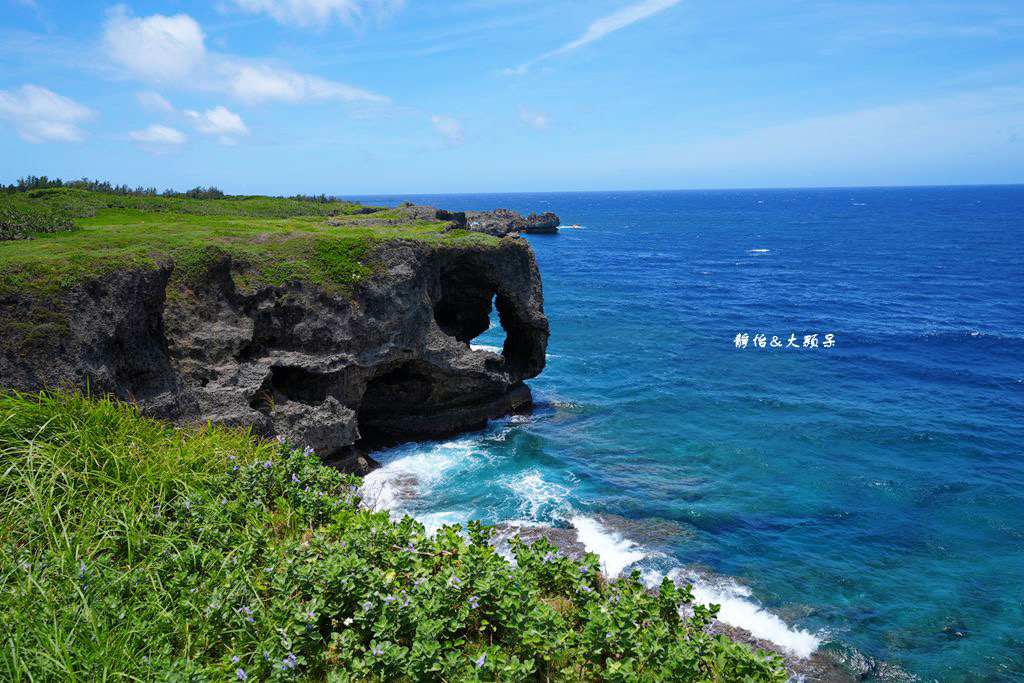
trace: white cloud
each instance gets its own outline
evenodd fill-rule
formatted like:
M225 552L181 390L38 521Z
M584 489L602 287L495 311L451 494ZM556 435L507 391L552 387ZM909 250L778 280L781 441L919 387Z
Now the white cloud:
M556 55L571 51L598 40L609 34L677 5L682 0L643 0L611 14L593 21L580 37L516 67L504 69L502 73L506 75L523 75L534 65Z
M27 84L16 90L0 90L0 117L13 123L20 137L31 143L58 142L79 142L85 139L77 124L82 121L93 118L94 114L90 109L68 98L36 85Z
M133 18L125 6L119 5L111 13L104 27L104 44L111 58L133 75L145 81L161 83L179 82L193 74L206 58L205 37L198 23L188 15L181 14L170 17L157 14L144 18Z
M457 145L463 143L463 136L461 124L455 117L435 115L431 117L431 121L437 133L447 142L453 145Z
M542 112L535 110L524 105L519 105L519 118L521 122L539 131L543 131L548 129L550 125L550 119L548 115Z
M205 38L199 24L189 16L181 14L170 17L155 15L143 18L134 18L124 6L117 6L107 20L104 31L104 42L108 56L129 76L145 82L187 89L229 94L248 104L276 101L295 103L317 100L335 99L348 102L385 103L389 98L355 87L271 64L264 60L245 59L207 51ZM150 105L157 101L150 98Z
M186 142L186 136L176 129L158 124L152 124L143 130L132 131L128 134L131 139L139 143L142 148L153 153L162 153L178 147Z
M347 24L360 23L369 19L381 20L392 15L404 6L404 0L233 0L244 11L266 13L280 23L302 26L312 26L323 27L335 19Z
M154 91L144 91L137 94L136 98L139 104L147 111L160 113L173 111L173 107L168 100L158 93Z
M201 113L191 110L187 110L183 112L186 117L192 121L198 131L205 134L217 135L220 142L227 145L237 144L237 136L248 135L250 131L239 115L222 106L218 106L213 109Z
M379 103L390 102L388 98L348 85L260 63L224 60L219 69L230 93L238 99L251 105L266 101L300 102L312 100L337 99L347 102L360 102Z

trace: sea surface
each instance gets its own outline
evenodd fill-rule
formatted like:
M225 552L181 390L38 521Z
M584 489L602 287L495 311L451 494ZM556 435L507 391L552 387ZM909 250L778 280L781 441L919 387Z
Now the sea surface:
M553 236L527 236L537 254L551 329L547 367L531 384L537 405L532 416L496 420L486 430L444 442L409 444L375 454L384 466L367 479L381 503L432 526L475 519L575 527L611 573L639 569L651 583L666 575L693 584L698 599L722 604L721 617L798 653L826 651L869 680L1021 681L1024 672L1024 186L788 190L625 192L359 197L363 202L393 205L405 200L457 210L505 207L525 212L555 211L570 227ZM472 344L500 349L505 334L494 316L492 328Z

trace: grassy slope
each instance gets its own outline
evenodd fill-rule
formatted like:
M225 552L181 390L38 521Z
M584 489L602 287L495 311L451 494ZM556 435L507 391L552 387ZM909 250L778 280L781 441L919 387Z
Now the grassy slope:
M681 619L677 609L690 595L666 582L657 596L647 595L635 577L609 584L598 573L595 555L579 564L555 557L546 541L515 548L517 567L498 557L486 542L487 530L471 524L467 536L447 527L431 538L411 519L394 522L360 507L357 482L319 464L317 457L221 428L199 428L187 433L137 416L130 407L73 396L0 394L0 679L16 681L326 680L785 681L779 661L701 632L709 612L698 607L693 618Z
M235 197L212 200L107 195L65 188L32 191L0 200L22 206L52 209L73 215L78 230L37 235L33 240L0 241L0 295L16 292L30 292L45 299L84 280L126 267L154 268L163 262L174 261L179 275L186 277L224 254L230 254L245 273L242 284L278 284L295 278L343 292L373 270L364 257L380 242L397 239L413 239L453 245L495 245L496 238L462 231L442 232L443 223L403 222L397 209L359 215L363 207L345 202L320 202L262 197ZM396 221L398 225L380 225L386 221Z

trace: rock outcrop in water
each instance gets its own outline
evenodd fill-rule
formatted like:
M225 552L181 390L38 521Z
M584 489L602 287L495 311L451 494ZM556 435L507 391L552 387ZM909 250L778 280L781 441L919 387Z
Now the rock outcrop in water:
M532 213L525 218L517 212L507 209L499 209L491 211L476 211L466 212L464 229L490 234L500 237L516 232L533 233L556 233L561 221L556 214L549 212L539 215Z
M294 443L309 445L328 460L354 457L359 447L413 439L438 438L483 426L488 419L528 407L532 396L523 382L543 369L548 334L539 275L531 247L523 240L502 240L495 245L445 246L412 240L387 242L371 254L375 274L359 282L350 295L330 295L318 286L298 281L246 291L237 285L237 266L226 256L191 281L189 291L168 290L174 264L153 269L121 270L84 282L61 294L60 305L71 318L65 335L33 348L0 348L0 386L29 390L58 387L81 388L138 402L145 414L184 423L200 420L252 428L263 436L284 435ZM507 335L501 354L470 349L468 342L487 329L493 301ZM0 299L0 328L28 313L34 302L16 295Z

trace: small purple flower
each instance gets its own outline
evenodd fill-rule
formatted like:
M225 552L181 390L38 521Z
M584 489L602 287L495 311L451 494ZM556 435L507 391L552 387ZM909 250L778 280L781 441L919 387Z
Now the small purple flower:
M372 606L372 602L370 601L365 601L362 606L365 612L370 610Z
M472 609L477 609L479 606L478 599L476 595L470 596L469 601L469 602Z
M294 472L291 476L291 478L292 482L298 484L300 480L299 479L298 477Z
M385 604L389 604L395 601L396 599L395 597L391 596L386 596L383 601Z
M543 559L544 564L548 564L552 562L554 558L554 553L552 552L548 552Z
M477 668L481 668L484 666L486 659L486 653L484 653L476 660L475 661Z
M421 584L427 581L427 578L423 577L421 577L414 582L414 588L418 588Z
M246 617L246 621L250 623L254 623L254 618L252 617L253 611L247 606L241 606L237 611L240 615L244 615Z
M314 450L311 446L307 445L304 449L302 454L308 457L314 454Z
M588 593L592 591L592 590L589 586L583 585L580 590L583 592L587 592Z
M233 663L237 663L240 661L238 656L236 655L231 657L231 662Z
M239 680L244 681L248 679L248 675L241 667L236 670L236 675Z
M384 654L384 650L380 648L374 648L371 653L375 656L380 656Z
M588 570L586 566L582 566L580 567L579 568L579 572L582 574L586 574Z
M410 541L407 546L405 550L410 553L414 553L415 552L415 548L412 542Z
M269 460L264 463L264 467L267 468L271 468L273 467L273 463Z
M285 668L290 669L294 669L297 665L297 656L293 653L289 653L283 661L282 659L282 664Z

